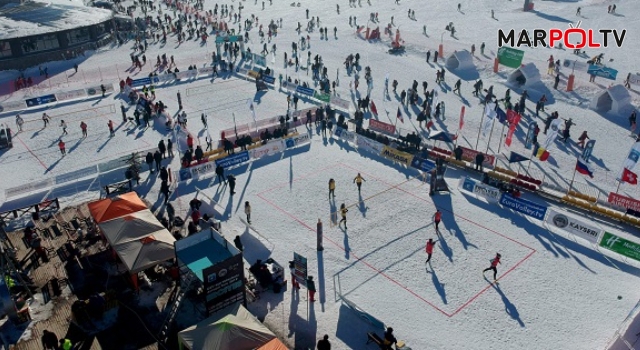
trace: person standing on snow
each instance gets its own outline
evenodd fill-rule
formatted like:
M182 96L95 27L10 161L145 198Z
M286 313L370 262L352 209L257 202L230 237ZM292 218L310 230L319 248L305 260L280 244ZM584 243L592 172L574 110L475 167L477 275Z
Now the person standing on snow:
M245 201L244 211L245 211L247 222L249 224L251 224L251 206L249 201Z
M161 164L162 158L162 154L158 151L160 150L156 150L153 156L154 158L156 171L160 172L162 167Z
M433 216L433 220L435 225L436 233L439 234L440 234L439 227L440 221L441 223L442 213L438 210L437 209Z
M291 276L291 283L293 288L300 289L300 286L295 276L295 266L294 261L289 261L289 268Z
M501 254L497 253L496 252L496 256L491 261L491 265L490 267L483 270L483 276L486 271L493 271L493 275L494 281L495 283L497 280L497 265L502 263L500 262L501 256Z
M66 155L66 151L65 144L61 138L59 142L58 141L58 146L63 157L64 156Z
M108 121L108 126L110 134L110 137L113 137L114 135L114 128L113 121L111 120Z
M427 241L425 250L427 254L427 261L426 259L425 263L430 263L431 258L433 253L433 249L435 245L438 240L435 241L431 238L430 237L428 241Z
M148 165L149 169L149 171L153 173L153 159L154 161L153 153L149 152L146 154L145 161Z
M158 149L163 157L164 158L166 158L166 147L164 141L165 140L160 140L158 144Z
M173 143L170 138L169 138L167 142L167 148L168 156L170 157L174 157L173 148Z
M49 123L51 118L45 113L43 113L42 118L42 119L44 123L44 124L43 128L47 128L46 127Z
M18 129L18 132L20 132L22 131L22 127L24 123L24 122L23 118L18 114L17 116L16 114L16 125Z
M359 194L361 191L361 186L363 181L367 182L366 181L359 172L355 178L354 178L353 182L356 183L358 190Z
M80 126L82 133L82 137L85 138L87 137L87 125L83 120L80 125Z
M587 131L585 130L578 139L578 146L583 149L584 149L586 140L589 139L590 139L587 134Z
M329 198L331 198L333 194L333 198L335 199L335 193L334 193L336 185L335 184L335 180L332 178L331 178L328 185L329 187Z
M344 222L345 229L347 229L347 220L346 215L348 211L348 210L346 207L345 203L342 203L340 209L341 219L339 222L338 226L339 226Z
M61 120L60 126L62 129L63 130L62 135L68 135L67 128L67 126L64 120Z

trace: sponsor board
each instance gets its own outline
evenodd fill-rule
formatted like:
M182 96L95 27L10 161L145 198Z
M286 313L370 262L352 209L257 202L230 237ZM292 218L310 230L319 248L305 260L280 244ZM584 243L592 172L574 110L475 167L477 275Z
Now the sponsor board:
M331 97L331 95L326 93L315 91L313 97L317 100L321 101L325 103L330 103Z
M501 64L511 68L519 68L522 62L524 55L524 51L516 49L505 47L499 47L502 45L499 45L498 54L497 54L500 65Z
M54 183L53 179L48 179L42 181L34 182L30 182L26 184L17 187L9 188L5 190L5 198L14 197L23 194L35 191L41 189L52 187Z
M203 280L206 293L205 298L205 302L208 315L212 315L217 311L239 302L244 303L245 299L244 268L242 254L238 254L234 256L207 268L202 271Z
M505 207L522 213L526 215L530 216L539 220L543 220L547 211L547 207L532 202L524 199L514 197L507 193L503 193L500 199L500 204Z
M348 100L342 99L336 96L331 96L330 99L330 103L333 107L341 109L345 111L349 111L350 106L350 102Z
M127 161L131 159L131 155L126 155L128 156L123 156L117 159L111 160L104 163L102 163L98 164L98 171L101 173L105 173L112 170L120 168L127 167L128 165Z
M282 88L286 90L291 92L295 92L297 88L297 85L294 84L286 81L287 80L283 80L282 83Z
M24 100L27 106L28 107L38 106L40 105L52 103L57 101L55 95L53 94L49 94L51 95L46 95L34 98Z
M425 172L429 172L434 169L436 168L436 164L430 160L417 157L414 157L411 163L412 167Z
M179 180L180 181L184 181L192 179L192 175L190 169L188 168L181 168L177 173L177 177Z
M314 94L314 89L306 87L300 86L301 85L297 86L295 91L300 94L309 96L313 96Z
M548 208L548 214L545 219L545 222L550 226L558 228L596 244L603 231L600 229L583 221L564 214L552 208Z
M96 85L98 86L93 86L86 88L87 95L90 96L101 95L102 93L102 89L101 85ZM105 94L113 93L114 89L113 84L102 84L105 88Z
M405 165L410 167L414 155L405 152L399 151L395 149L385 145L382 150L380 154L383 157L391 160Z
M475 194L491 202L496 202L500 201L501 193L499 189L476 181L467 177L463 177L463 179L461 179L459 187L467 191Z
M260 73L258 71L250 70L247 72L247 76L253 78L253 79L257 79L259 77Z
M79 89L77 90L68 91L57 93L55 95L57 100L60 101L64 101L86 97L87 97L87 93L85 89Z
M334 136L336 136L345 141L353 143L355 142L356 137L355 133L353 133L349 131L339 127L336 127L336 129L334 133Z
M252 159L258 159L264 157L274 155L283 152L285 148L282 140L275 140L270 142L263 146L252 149L249 152Z
M358 149L362 149L369 152L376 154L380 154L382 151L384 145L381 143L361 135L358 135L356 139Z
M587 72L588 74L597 76L612 80L616 80L617 75L618 71L612 68L596 65L590 65L588 68Z
M614 205L622 207L636 211L640 211L640 201L634 199L629 197L623 196L614 192L610 192L608 198L608 202Z
M198 74L201 75L206 75L213 74L213 67L203 67L198 69Z
M394 125L382 122L379 121L374 119L370 119L369 122L369 129L374 131L381 132L391 135L394 135L396 131L396 127Z
M21 101L14 101L3 103L0 107L0 113L5 112L9 112L19 110L26 108L26 104L24 101L20 100Z
M296 279L298 283L306 287L307 285L308 270L307 269L307 261L306 257L294 252L294 274Z
M224 169L249 161L249 155L248 151L242 151L244 152L237 153L215 161L216 166L221 165Z
M98 173L98 168L94 165L69 173L56 176L54 182L56 184L60 184L68 182L95 175Z
M640 244L627 240L611 233L605 231L603 236L600 242L600 246L604 248L612 251L635 260L640 261Z
M263 75L262 79L265 83L273 85L275 82L275 77L271 76Z
M179 79L177 80L184 79L189 79L196 78L198 71L193 69L191 70L181 71L173 74L175 74L175 79Z
M471 159L471 161L475 161L475 158L478 153L482 153L472 149L464 147L461 147L463 151L462 157ZM484 154L485 158L483 162L483 165L493 165L495 161L495 156L487 154Z
M202 175L210 173L215 171L216 166L214 162L208 162L187 168L190 170L192 178L196 178Z
M303 133L305 134L300 134L296 136L289 138L283 140L284 144L286 148L291 148L303 145L311 142L310 137L308 133Z

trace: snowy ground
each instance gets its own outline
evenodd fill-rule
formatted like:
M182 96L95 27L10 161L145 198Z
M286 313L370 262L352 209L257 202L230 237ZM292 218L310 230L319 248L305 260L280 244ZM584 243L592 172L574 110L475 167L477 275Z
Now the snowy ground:
M415 173L331 139L323 140L315 130L312 145L285 153L281 159L267 158L233 170L239 181L234 198L216 184L204 192L223 205L232 217L228 225L237 225L244 201L252 202L254 227L270 242L262 247L258 240L242 236L263 254L285 264L295 251L309 258L310 273L318 280L320 302L307 308L302 294L297 302L289 292L269 298L271 305L253 304L253 311L297 349L308 348L326 332L337 349L364 349L366 326L334 298L335 285L351 301L396 330L397 336L414 349L503 349L524 348L602 349L639 298L636 264L595 251L588 243L547 229L538 222L455 190L448 196L430 197ZM492 138L477 138L482 108L471 94L474 79L479 77L501 97L507 88L519 93L521 89L504 85L510 69L502 67L498 75L491 71L498 29L565 27L565 22L583 20L583 27L628 29L624 47L603 49L612 67L620 70L618 84L629 71L636 72L634 43L640 33L640 24L629 19L637 5L631 1L536 2L536 12L521 12L522 2L462 1L462 12L456 11L456 2L376 1L349 9L348 2L340 3L340 16L327 2L303 2L300 8L277 2L262 11L260 2L244 1L243 17L257 13L262 24L283 17L284 26L272 42L278 44L275 71L308 81L305 70L283 69L282 54L298 36L294 31L297 20L306 25L305 7L330 31L337 25L339 37L320 42L318 32L311 33L311 53L321 55L333 81L339 68L339 95L355 100L360 93L351 93L342 61L350 53L360 52L362 66L371 66L374 82L372 97L378 107L380 121L396 123L397 99L382 101L384 75L399 81L398 92L409 87L414 79L434 87L435 70L442 66L424 62L425 51L437 49L444 26L453 20L457 30L457 40L444 35L444 54L476 44L476 73L463 73L462 98L450 93L457 73L448 71L446 82L439 90L439 98L447 103L446 121L436 121L437 130L457 131L460 106L468 108L459 144L496 154L502 167L510 149L526 155L523 144L525 130L519 127L512 148L499 147L500 129L497 125ZM73 172L139 150L153 147L169 134L161 124L145 130L119 126L115 138L108 138L107 121L120 122L120 98L112 96L20 113L27 123L14 140L14 148L0 153L1 190ZM552 90L552 77L546 75L546 60L549 54L561 59L575 59L569 51L553 49L526 50L524 62L535 62L546 85L531 90L530 108L543 92L549 97L548 112L557 110L562 118L572 117L577 125L571 130L574 140L584 129L597 141L591 162L596 178L576 177L577 186L589 194L603 196L616 189L619 171L633 140L627 136L627 115L601 115L585 108L590 99L610 83L601 79L589 84L587 75L579 72L574 93ZM254 85L234 75L157 88L158 98L170 106L170 114L177 111L176 93L180 90L189 119L189 128L205 141L198 114L207 111L212 135L233 126L232 112L238 124L252 122L245 100L254 98L259 119L277 116L286 110L285 95L276 91L256 96ZM208 65L213 45L201 47L194 41L178 45L173 38L163 47L151 44L147 53L148 63L140 73L128 71L130 46L107 48L79 60L80 70L74 75L71 62L51 63L48 71L56 74L36 87L0 97L0 103L86 86L101 81L115 83L121 78L147 76L157 54L173 55L182 71L190 64ZM373 44L357 38L346 17L356 15L361 26L370 12L378 12L382 28L393 14L408 48L403 56L387 55L388 39ZM531 162L532 173L564 188L570 183L579 149L573 142L555 144L549 162ZM108 175L66 184L49 194L45 190L21 200L3 198L2 210L60 195L63 205L98 197L99 186L113 179ZM433 259L434 274L425 272L424 241L435 236L430 217L438 206L444 213L444 230ZM504 256L499 287L490 286L479 273L498 250ZM173 199L184 209L197 187L208 187L209 179L180 185ZM349 208L348 232L330 226L331 213L344 202ZM160 206L155 177L148 178L139 187L141 194ZM69 126L66 157L60 158L56 143L61 131L57 125L63 118ZM326 248L322 254L315 253L315 223L319 217L324 221ZM426 135L415 122L416 110L410 110L399 127ZM596 224L625 236L638 235L637 229L606 224L592 217ZM339 183L335 204L326 199L327 180L332 177ZM360 200L352 180L358 171L367 179ZM450 168L446 177L452 188L464 173ZM249 45L254 53L263 49L253 28ZM52 125L42 130L40 117L43 110L53 117ZM638 198L637 187L623 184L619 192ZM1 72L0 79L4 88L18 72ZM80 119L89 124L89 137L81 140ZM605 6L616 2L618 15L608 15ZM4 114L4 122L13 127L14 114ZM414 8L418 21L408 20L406 12ZM487 44L486 56L478 54L481 41ZM582 6L582 19L574 16L577 6ZM497 21L490 18L490 9L495 8ZM633 102L638 103L638 92L631 91ZM166 164L177 170L178 160ZM25 74L38 75L36 66ZM212 8L214 2L207 0L204 7ZM425 24L429 38L421 34ZM533 119L529 110L525 122ZM512 102L520 96L512 92Z

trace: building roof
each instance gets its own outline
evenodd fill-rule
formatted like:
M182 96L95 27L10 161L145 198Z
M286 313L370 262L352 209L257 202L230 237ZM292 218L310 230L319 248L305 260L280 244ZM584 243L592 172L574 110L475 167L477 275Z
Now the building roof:
M113 17L112 11L98 8L74 5L55 3L49 3L28 1L21 4L12 3L0 8L0 40L16 38L56 32L75 28L88 26L106 21Z

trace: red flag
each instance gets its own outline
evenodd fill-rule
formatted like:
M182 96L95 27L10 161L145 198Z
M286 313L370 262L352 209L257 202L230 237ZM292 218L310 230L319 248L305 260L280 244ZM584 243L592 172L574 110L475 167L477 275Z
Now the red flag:
M465 108L464 104L461 108L460 114L459 129L459 130L463 130L462 129L464 125L464 120Z
M512 142L512 138L515 132L517 124L511 124L509 128L506 136L505 141L506 146L510 147Z
M373 101L374 100L371 100L370 105L370 109L373 114L377 117L378 116L378 112L376 107Z
M426 125L428 131L434 124L435 123L431 120L429 120Z
M622 179L620 179L624 182L626 182L635 185L638 183L638 175L635 173L625 168L623 170Z
M401 110L398 106L397 115L397 117L403 124L404 122L402 114Z

